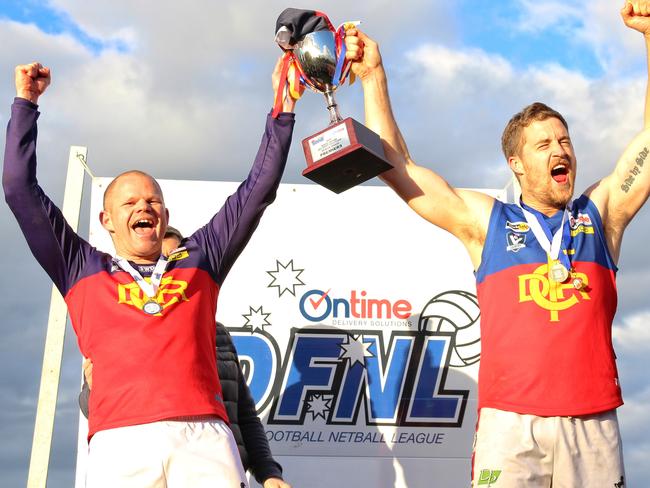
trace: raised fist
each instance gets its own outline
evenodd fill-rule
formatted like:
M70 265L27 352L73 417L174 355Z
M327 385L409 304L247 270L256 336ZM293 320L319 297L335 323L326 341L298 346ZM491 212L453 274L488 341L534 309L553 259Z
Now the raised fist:
M49 85L51 80L50 69L45 67L39 63L35 62L30 64L20 65L15 68L15 77L16 93L17 97L26 99L36 104L39 98L44 92Z
M345 39L346 47L346 58L352 62L351 67L352 72L360 78L362 82L372 74L381 64L381 57L377 43L362 32L355 28L346 29L346 35Z
M650 35L650 0L627 0L621 12L622 17L625 25L646 35Z

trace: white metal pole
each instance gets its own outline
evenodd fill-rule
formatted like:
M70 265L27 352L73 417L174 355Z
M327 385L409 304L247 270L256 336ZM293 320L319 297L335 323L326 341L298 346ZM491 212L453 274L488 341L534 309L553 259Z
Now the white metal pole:
M52 286L51 298L41 377L34 432L27 484L27 488L45 488L47 479L54 421L59 383L67 314L66 304L56 287ZM76 232L78 226L82 196L84 175L86 165L87 147L71 146L69 156L62 212L70 227Z

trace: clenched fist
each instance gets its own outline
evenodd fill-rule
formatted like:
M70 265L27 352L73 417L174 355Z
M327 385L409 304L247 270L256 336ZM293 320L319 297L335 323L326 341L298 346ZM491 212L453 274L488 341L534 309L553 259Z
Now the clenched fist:
M381 57L377 43L362 32L355 28L346 29L346 35L345 39L346 47L346 58L352 62L351 67L352 72L363 82L369 77L378 69L382 62Z
M622 17L625 25L642 33L647 36L650 36L650 0L627 0L621 12Z
M51 80L50 69L36 62L30 64L20 65L15 68L15 81L17 97L26 99L36 104L39 98L45 91L49 85Z

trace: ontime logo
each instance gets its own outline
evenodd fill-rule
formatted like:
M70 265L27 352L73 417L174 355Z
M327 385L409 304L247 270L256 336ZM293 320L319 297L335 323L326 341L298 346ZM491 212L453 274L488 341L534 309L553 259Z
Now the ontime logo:
M330 290L325 291L313 289L304 293L300 299L299 308L303 318L313 322L320 322L331 316L335 318L382 319L408 319L412 314L412 305L408 300L400 299L393 302L384 298L368 298L366 291L351 290L349 298L338 298L330 296Z

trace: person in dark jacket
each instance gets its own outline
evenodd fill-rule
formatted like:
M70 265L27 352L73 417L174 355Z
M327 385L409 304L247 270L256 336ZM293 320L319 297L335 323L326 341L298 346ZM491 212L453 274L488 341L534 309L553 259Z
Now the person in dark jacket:
M282 478L282 466L273 459L263 426L256 412L255 403L247 384L230 334L223 324L217 322L216 334L217 366L225 406L244 469L250 470L256 480L266 488L292 488ZM83 415L88 416L88 403L92 381L92 362L87 359L83 362L84 376L84 384L79 397L79 405ZM162 253L168 255L182 244L183 235L176 228L168 226L164 236Z

